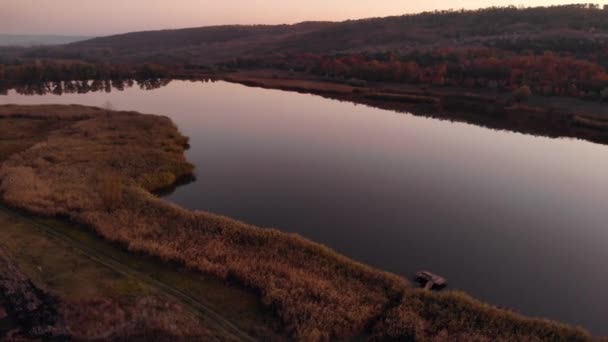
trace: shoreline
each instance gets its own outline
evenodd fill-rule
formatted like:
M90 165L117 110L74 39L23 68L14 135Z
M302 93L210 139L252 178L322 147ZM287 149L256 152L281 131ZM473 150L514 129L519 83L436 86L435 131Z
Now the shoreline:
M559 108L550 104L555 98L536 98L526 103L515 103L508 93L481 94L467 89L451 89L418 85L382 83L365 86L357 86L325 81L318 77L297 78L299 76L279 75L262 72L217 74L213 77L228 82L241 84L246 86L311 94L342 101L346 101L399 112L407 112L414 115L468 123L484 127L540 136L574 138L601 144L608 144L608 106L599 103L568 99L560 99L568 103Z
M515 101L511 93L480 89L456 88L418 84L379 82L360 82L332 79L301 73L293 73L270 69L256 70L228 71L170 71L161 78L149 79L135 79L128 76L116 79L94 80L92 85L81 88L78 80L73 82L68 92L109 91L114 87L123 91L126 82L131 87L135 81L147 89L154 89L164 86L171 80L197 81L218 80L254 87L318 95L326 98L366 105L382 109L410 113L414 115L463 122L484 127L540 136L574 138L601 144L608 144L608 106L602 102L581 100L565 97L556 97L533 96L526 101L520 102ZM1 91L15 89L26 94L42 94L56 91L52 82L26 84L4 81Z
M530 318L480 302L458 291L435 294L412 288L405 279L357 262L322 245L295 235L276 230L256 227L225 217L203 212L192 212L157 198L152 192L175 183L179 176L193 171L183 156L187 141L168 118L131 112L112 112L85 106L0 106L0 119L25 120L57 120L58 127L48 131L41 142L34 142L17 153L10 153L0 164L0 192L3 202L34 214L64 217L89 227L107 240L119 243L132 252L141 252L228 281L234 281L256 293L267 308L273 311L291 337L309 340L325 340L335 338L352 338L365 335L378 339L397 338L432 338L441 330L453 338L472 336L491 338L561 338L588 341L592 336L584 330L545 320ZM457 317L475 321L475 327L464 327L450 321ZM131 142L125 145L115 143L116 138ZM80 170L77 178L72 177L73 168Z

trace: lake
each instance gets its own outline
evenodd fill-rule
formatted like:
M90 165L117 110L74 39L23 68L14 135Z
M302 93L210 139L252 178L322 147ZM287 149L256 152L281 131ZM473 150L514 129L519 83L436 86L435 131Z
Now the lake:
M186 157L196 165L196 181L177 188L165 198L187 208L213 212L261 226L297 233L326 245L357 260L410 278L418 270L426 269L448 278L451 289L463 290L484 301L530 315L550 318L584 326L597 334L608 335L608 293L603 286L608 283L608 224L608 146L571 139L550 139L393 112L310 95L253 88L222 82L213 83L173 81L168 86L148 91L133 87L121 92L27 96L9 92L0 102L17 104L70 103L101 106L108 101L117 109L168 115L192 141Z

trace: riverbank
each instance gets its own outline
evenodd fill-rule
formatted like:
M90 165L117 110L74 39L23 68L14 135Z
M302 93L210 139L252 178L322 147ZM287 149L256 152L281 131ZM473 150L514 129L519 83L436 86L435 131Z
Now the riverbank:
M82 78L79 73L62 75L54 81L28 82L16 80L0 80L0 95L14 89L21 94L71 93L78 92L122 90L136 83L143 89L155 89L166 85L171 79L188 80L222 80L248 86L313 94L333 99L367 105L378 108L453 121L458 121L495 129L506 130L539 136L575 138L608 145L608 105L598 100L585 100L564 96L531 96L518 102L511 92L476 88L461 88L391 82L369 82L316 76L311 74L268 69L248 69L236 71L185 70L158 66L159 70L151 69L144 72L129 69L118 71L114 79L96 79L92 81L74 81ZM87 65L98 69L100 65ZM66 79L63 85L60 79Z
M5 148L0 169L0 194L4 202L31 213L64 217L92 228L100 235L133 251L141 252L184 265L205 274L240 284L256 293L266 307L272 310L290 336L304 340L317 340L363 336L379 339L394 339L443 337L451 339L557 339L586 340L592 337L583 330L556 323L528 318L481 303L463 294L450 292L437 295L414 289L402 278L359 264L324 247L294 235L256 227L208 213L187 211L153 196L150 192L168 186L181 176L191 172L192 168L183 156L187 141L167 118L77 106L2 106L0 110L0 119L11 123L0 127L30 127L36 134L16 134L1 144L20 148ZM41 131L52 122L57 128Z
M301 73L290 73L271 70L252 70L239 72L215 74L213 77L247 86L314 94L329 98L357 103L385 109L411 113L417 115L464 122L491 128L513 131L528 134L552 137L567 137L581 139L608 145L608 107L605 103L568 98L533 96L521 103L514 100L510 93L482 90L464 89L400 83L367 82L361 83L343 81L339 82Z

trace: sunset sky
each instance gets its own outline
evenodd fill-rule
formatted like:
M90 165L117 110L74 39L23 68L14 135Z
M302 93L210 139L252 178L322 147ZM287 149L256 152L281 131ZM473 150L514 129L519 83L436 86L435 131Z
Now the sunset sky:
M134 31L170 28L192 27L225 24L268 24L291 23L310 20L341 20L404 14L437 9L462 8L476 8L492 6L521 5L531 6L576 3L586 3L590 1L558 0L462 0L458 1L436 0L417 1L401 0L290 0L161 0L107 0L103 1L81 0L0 0L0 33L9 34L56 34L79 35L103 35ZM608 4L605 0L595 2L602 5Z

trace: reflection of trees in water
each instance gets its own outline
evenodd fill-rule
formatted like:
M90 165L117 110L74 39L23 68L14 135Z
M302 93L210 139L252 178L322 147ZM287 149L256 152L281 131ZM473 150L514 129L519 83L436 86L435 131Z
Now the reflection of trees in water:
M57 95L68 94L83 94L91 92L104 92L109 93L114 90L123 91L136 85L143 90L152 90L167 86L173 79L119 79L111 80L107 80L73 81L59 81L34 83L18 85L11 87L0 87L0 95L8 95L9 90L15 90L16 93L22 95L38 95L53 94ZM208 79L201 79L202 82L215 81Z
M53 94L57 95L68 94L83 94L91 92L104 92L109 93L113 90L123 91L137 84L141 89L150 90L159 88L167 85L172 81L168 79L135 80L129 79L127 80L104 80L82 81L67 81L47 82L19 85L12 88L17 93L21 95L38 95Z
M173 79L157 78L159 79L115 79L80 81L54 81L16 85L11 87L4 87L0 86L0 95L8 95L9 90L15 90L16 93L22 95L40 95L53 94L57 95L70 94L83 94L91 92L104 92L109 93L114 90L123 91L136 85L143 90L152 90L167 86ZM192 80L194 82L215 82L215 79L207 78Z

